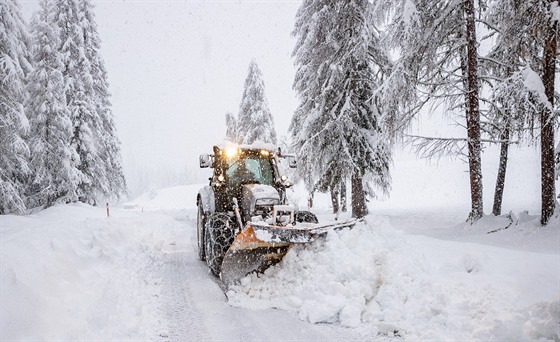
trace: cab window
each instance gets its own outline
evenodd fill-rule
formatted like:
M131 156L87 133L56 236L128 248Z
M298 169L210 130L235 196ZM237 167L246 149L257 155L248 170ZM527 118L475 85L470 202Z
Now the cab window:
M255 158L244 158L242 159L238 159L228 166L225 172L226 176L230 182L235 183L232 185L245 184L258 184L273 185L273 175L271 163L269 159Z

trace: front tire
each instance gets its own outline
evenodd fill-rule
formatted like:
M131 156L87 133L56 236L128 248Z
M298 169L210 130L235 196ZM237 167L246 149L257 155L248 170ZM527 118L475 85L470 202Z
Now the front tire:
M223 259L225 254L233 242L234 238L233 225L228 215L221 213L215 213L208 216L205 229L205 253L207 264L214 276L219 276Z
M197 235L198 255L201 261L206 261L204 241L205 234L206 216L203 210L202 204L200 203L198 204L197 225Z

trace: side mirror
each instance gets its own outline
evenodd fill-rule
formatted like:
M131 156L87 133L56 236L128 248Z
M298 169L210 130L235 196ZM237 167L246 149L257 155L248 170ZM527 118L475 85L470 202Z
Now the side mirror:
M288 164L290 168L296 168L297 166L297 160L295 156L290 156L286 159L288 159Z
M200 168L207 168L211 166L211 160L210 155L206 154L201 154L199 157Z

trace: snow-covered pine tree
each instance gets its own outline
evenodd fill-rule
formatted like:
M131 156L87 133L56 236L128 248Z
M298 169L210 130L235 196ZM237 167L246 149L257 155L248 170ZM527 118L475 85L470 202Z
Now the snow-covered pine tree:
M479 79L477 43L475 24L478 11L473 0L456 1L440 0L393 0L384 2L377 8L381 18L390 18L389 22L385 23L387 38L393 48L399 52L399 58L393 66L392 74L384 85L383 94L389 94L383 98L382 102L390 103L395 101L395 94L405 94L401 97L397 95L401 102L410 102L405 105L393 106L401 111L394 121L398 127L405 125L411 116L415 115L424 104L431 100L445 104L451 114L458 108L462 108L467 130L467 139L462 140L467 143L471 191L471 211L469 215L469 221L473 222L483 216L483 204L481 158L481 140L479 98L480 83ZM410 94L419 90L419 97ZM485 1L479 0L479 6L483 6ZM398 75L407 75L406 79Z
M64 68L63 73L65 84L67 104L73 127L72 145L79 159L75 161L80 172L77 190L78 200L85 203L95 204L97 196L105 191L101 185L106 178L105 171L98 152L95 133L98 132L101 121L96 111L96 107L93 98L93 80L91 74L91 66L85 51L84 33L80 21L77 0L55 0L55 19L60 31L61 41L60 51L64 57Z
M128 192L123 170L120 149L120 143L117 134L111 107L108 77L104 62L100 54L101 40L98 33L92 2L88 0L79 0L78 7L80 22L83 32L85 54L90 66L91 78L93 85L92 99L94 103L98 121L94 125L95 130L94 135L96 146L99 156L100 167L105 172L98 172L98 177L102 177L95 182L97 191L101 192L107 198L119 198Z
M25 210L24 191L25 178L29 173L28 159L29 149L26 140L26 133L29 127L27 118L24 112L24 102L26 98L25 80L26 76L31 70L29 47L29 38L19 4L16 0L0 0L0 214L15 213L21 213Z
M237 136L237 121L233 113L229 112L226 112L225 116L226 126L226 132L225 139L230 142L239 143L239 140Z
M294 84L300 102L290 125L293 147L297 153L308 189L312 191L320 184L336 185L345 180L352 179L352 216L361 217L367 214L365 194L375 195L373 186L386 193L390 186L389 165L391 161L391 139L385 130L381 104L377 101L376 90L381 82L388 58L379 47L379 41L370 18L372 5L368 0L349 1L343 0L304 0L298 11L293 34L296 38L296 46L293 53L297 69Z
M40 9L32 23L32 48L34 64L34 70L28 77L27 87L30 97L26 104L26 108L30 122L30 136L31 164L32 174L28 182L29 207L50 206L57 202L69 202L77 200L76 190L79 171L71 161L77 159L76 152L71 146L73 128L67 108L62 71L64 67L62 56L58 49L60 45L60 38L57 25L53 25L54 21L52 16L54 12L52 0L41 0Z
M245 84L237 120L237 136L240 144L251 144L257 141L267 143L276 144L277 139L272 116L268 106L268 102L265 93L265 88L262 74L256 62L253 59L250 64Z

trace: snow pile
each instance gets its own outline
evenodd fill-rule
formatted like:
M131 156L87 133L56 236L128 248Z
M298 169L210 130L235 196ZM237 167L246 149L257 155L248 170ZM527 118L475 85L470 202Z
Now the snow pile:
M94 339L98 340L155 339L160 324L156 309L161 280L152 277L150 270L161 265L161 247L164 242L172 239L173 230L164 228L174 223L172 218L160 215L141 215L114 210L110 218L105 217L105 208L96 208L84 205L66 205L50 208L38 214L24 217L14 216L0 216L1 248L0 340L38 339L55 340Z
M280 264L267 270L263 276L252 275L245 277L240 285L230 288L227 294L231 305L253 309L278 308L294 312L302 319L313 323L332 322L359 329L365 336L385 335L390 336L402 336L408 339L455 340L491 339L512 340L545 338L560 339L559 324L560 262L557 249L555 254L526 252L462 242L437 240L427 237L404 234L393 227L386 217L369 216L366 223L349 230L330 233L325 240L303 247L293 247Z

